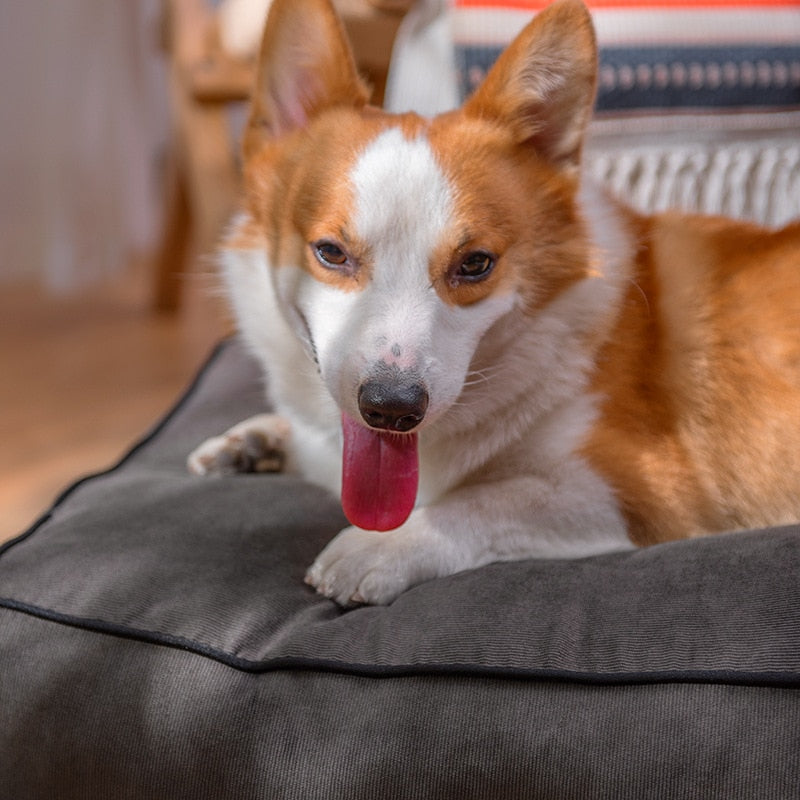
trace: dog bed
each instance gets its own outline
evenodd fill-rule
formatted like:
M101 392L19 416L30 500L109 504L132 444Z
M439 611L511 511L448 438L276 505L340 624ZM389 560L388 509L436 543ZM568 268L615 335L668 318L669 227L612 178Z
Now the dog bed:
M304 569L345 522L336 499L295 477L243 475L210 479L190 476L183 467L186 455L199 441L264 408L258 369L235 339L221 345L177 407L112 470L76 483L32 529L0 550L0 797L24 800L87 798L199 798L494 799L795 798L800 776L800 527L729 534L614 555L567 561L534 560L494 565L425 583L403 594L390 606L343 610L303 585Z

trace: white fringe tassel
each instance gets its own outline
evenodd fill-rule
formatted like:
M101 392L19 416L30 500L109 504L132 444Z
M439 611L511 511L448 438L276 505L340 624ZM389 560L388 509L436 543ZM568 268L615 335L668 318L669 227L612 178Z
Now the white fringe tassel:
M718 214L749 220L770 226L780 226L800 216L800 141L758 139L749 141L693 143L689 145L669 144L633 144L627 147L594 143L587 151L587 167L593 178L607 186L627 203L644 212L653 212L676 208L691 212Z

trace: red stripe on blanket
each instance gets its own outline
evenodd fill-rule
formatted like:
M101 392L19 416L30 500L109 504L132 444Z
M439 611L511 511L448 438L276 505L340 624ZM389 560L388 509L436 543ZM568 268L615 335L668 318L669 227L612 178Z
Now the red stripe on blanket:
M770 7L781 8L800 7L798 0L703 0L699 3L694 0L618 0L586 0L586 5L590 8L669 8L682 9L725 8ZM457 8L500 8L540 10L550 4L551 0L451 0L451 4Z

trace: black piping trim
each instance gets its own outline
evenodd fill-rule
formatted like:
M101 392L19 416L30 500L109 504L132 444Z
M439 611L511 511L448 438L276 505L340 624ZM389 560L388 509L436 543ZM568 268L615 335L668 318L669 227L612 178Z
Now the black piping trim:
M158 646L184 651L207 658L239 671L256 674L287 670L332 673L371 678L398 678L438 676L550 681L596 686L619 686L685 683L690 684L719 684L765 688L800 689L800 675L797 671L777 670L752 671L731 669L674 669L643 671L589 672L558 668L534 667L529 668L456 662L450 663L424 662L405 664L374 664L295 656L281 656L260 660L244 658L197 641L156 631L135 628L101 620L70 615L7 598L0 598L0 607L66 626Z

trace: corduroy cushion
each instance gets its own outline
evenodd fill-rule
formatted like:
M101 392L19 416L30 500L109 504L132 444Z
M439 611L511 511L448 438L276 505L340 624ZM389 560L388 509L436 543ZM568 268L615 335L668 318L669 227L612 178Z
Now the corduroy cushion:
M221 347L176 409L114 469L73 486L32 530L0 551L0 798L32 798L493 798L790 798L800 780L800 528L738 533L591 559L498 564L417 586L389 606L343 611L305 586L301 577L316 553L345 522L335 499L294 477L275 475L199 479L184 472L184 458L197 442L263 407L257 369L235 341Z

